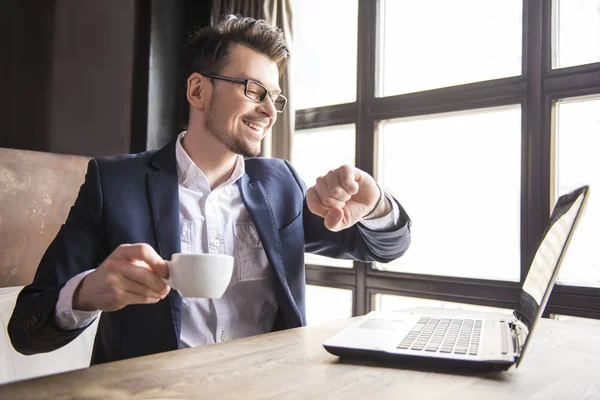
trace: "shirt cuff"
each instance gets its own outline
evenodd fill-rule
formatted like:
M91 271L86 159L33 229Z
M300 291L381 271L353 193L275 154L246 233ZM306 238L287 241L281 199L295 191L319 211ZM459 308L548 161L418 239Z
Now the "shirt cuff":
M383 216L378 218L365 220L366 219L361 219L359 222L367 228L373 231L385 231L397 227L399 219L400 212L397 204L389 194L384 192L384 194L388 201L390 201L392 208L391 212Z
M81 273L70 279L60 291L58 301L56 305L55 318L58 326L65 330L79 329L88 326L102 311L87 311L73 310L72 303L73 295L83 278L95 270L89 270Z

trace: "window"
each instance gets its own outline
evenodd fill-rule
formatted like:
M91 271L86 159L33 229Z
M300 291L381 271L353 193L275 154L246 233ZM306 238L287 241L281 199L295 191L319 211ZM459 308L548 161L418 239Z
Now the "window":
M357 25L358 0L292 0L292 9L294 21L293 71L292 72L294 92L294 107L301 109L344 103L355 102L356 96Z
M292 152L292 162L300 176L308 187L313 186L319 176L326 174L329 170L334 169L344 164L354 165L355 161L354 151L355 143L355 129L354 125L342 125L316 129L297 130L295 134Z
M331 288L321 286L307 285L306 291L307 303L307 325L315 325L330 320L352 317L352 290Z
M311 259L305 271L309 285L351 291L354 315L420 303L424 298L446 307L448 301L510 310L514 306L557 196L583 183L591 186L587 207L566 257L545 313L600 319L600 253L597 249L599 204L594 193L600 189L599 166L595 152L600 143L600 0L504 1L455 0L369 0L345 1L295 0L293 6L296 47L296 130L292 160L307 183L329 163L350 162L367 172L400 201L412 219L412 246L402 258L388 264L353 262L353 268L331 268L335 261ZM307 296L325 296L315 303L330 304L328 291L311 291ZM342 138L330 153L320 153L325 146L331 146L332 137ZM312 308L310 318L328 318L319 308ZM348 303L340 303L341 309L348 310Z
M354 148L355 129L353 125L338 126L316 129L297 130L294 139L292 154L292 162L305 184L310 187L315 184L318 177L324 175L330 170L345 164L355 165ZM352 260L339 260L313 254L305 253L305 264L314 264L345 268L352 268Z
M501 5L491 8L489 2L478 0L456 0L452 1L438 0L384 0L380 10L383 33L380 42L381 86L379 94L385 96L407 93L505 77L520 75L522 66L522 4L520 0L504 0Z
M553 48L552 63L553 68L562 68L591 63L600 62L600 0L553 0L553 14L555 22L552 27L553 35Z
M597 155L596 149L600 149L600 97L588 99L568 99L557 102L556 161L556 198L561 195L580 186L588 184L591 188L583 218L579 221L577 230L571 241L558 278L559 283L565 285L587 286L600 287L600 248L594 244L600 236L600 205L594 192L596 188L600 188L600 160Z
M375 306L374 309L378 311L399 311L408 309L421 307L426 308L438 308L450 310L458 310L482 312L491 312L499 314L505 314L510 315L513 310L503 308L479 306L470 304L434 300L403 296L399 296L382 294L376 294L374 301Z
M412 227L412 241L410 249L404 256L389 264L377 264L376 268L381 270L488 279L520 281L520 198L521 112L519 106L499 108L383 121L380 126L379 152L380 156L379 177L383 187L398 198L416 223ZM402 156L398 157L400 148Z

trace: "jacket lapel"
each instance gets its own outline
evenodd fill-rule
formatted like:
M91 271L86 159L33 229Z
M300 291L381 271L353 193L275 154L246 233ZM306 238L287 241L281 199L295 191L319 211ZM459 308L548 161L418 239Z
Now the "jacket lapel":
M175 147L176 141L172 141L155 154L152 164L155 169L146 176L154 223L158 252L163 259L170 260L173 254L181 251L180 233L178 180ZM168 296L176 336L176 340L178 345L181 329L181 296L173 289Z
M156 153L152 163L156 170L147 174L147 181L150 195L158 248L160 255L166 259L170 259L172 254L180 252L181 248L180 238L179 215L179 200L177 171L175 155L175 140Z
M281 244L275 218L265 190L260 181L251 181L246 173L238 181L238 185L245 205L256 226L259 236L268 259L274 269L280 284L276 286L276 295L279 305L283 312L289 326L300 326L300 314L292 295L286 278L285 269L281 255ZM290 321L294 316L297 321Z

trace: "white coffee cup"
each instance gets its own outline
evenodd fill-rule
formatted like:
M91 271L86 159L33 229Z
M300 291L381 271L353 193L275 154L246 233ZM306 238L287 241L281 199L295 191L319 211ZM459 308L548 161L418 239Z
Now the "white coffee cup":
M169 278L162 280L173 289L177 290L182 297L209 298L220 298L226 290L231 280L234 264L234 259L232 256L219 254L187 254L177 253L172 255L171 261L167 261L169 272Z

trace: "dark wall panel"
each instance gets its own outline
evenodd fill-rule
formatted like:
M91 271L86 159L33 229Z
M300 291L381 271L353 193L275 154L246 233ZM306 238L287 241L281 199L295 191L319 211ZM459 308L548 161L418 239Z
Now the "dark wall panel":
M0 15L1 31L4 43L0 55L2 89L0 111L0 147L5 147L93 156L129 152L130 137L134 36L136 13L136 0L3 0Z
M15 148L90 156L111 155L133 152L159 147L178 133L180 107L177 94L181 84L181 46L193 31L209 23L211 4L208 0L2 0L0 12L0 147Z
M53 48L54 13L55 1L13 0L4 0L0 9L0 69L0 147L18 148L36 150L45 150L47 146L48 118L48 100Z
M135 17L135 0L107 0L101 1L83 0L56 0L53 59L50 92L49 152L74 153L94 156L129 152L131 115L131 103Z

